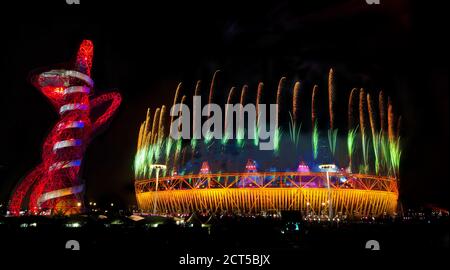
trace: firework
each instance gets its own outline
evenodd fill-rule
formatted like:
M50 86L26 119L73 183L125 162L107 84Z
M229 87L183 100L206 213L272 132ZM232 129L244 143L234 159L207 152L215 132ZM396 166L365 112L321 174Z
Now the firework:
M279 154L280 148L280 144L283 136L283 132L282 132L281 128L277 128L275 131L274 138L274 152L277 156Z
M293 95L293 105L292 103L293 111L293 119L294 123L298 123L297 122L299 115L300 103L299 99L300 95L300 82L296 82L294 86Z
M334 73L333 69L330 69L328 79L328 93L329 109L330 127L328 131L328 135L329 147L331 152L333 156L335 155L337 138L338 130L334 128L334 110L335 90Z
M150 109L147 109L146 120L142 123L141 124L139 132L138 143L137 145L138 149L145 144L147 136L149 135L148 132L148 125L150 121Z
M261 81L258 85L256 99L256 123L254 123L254 135L253 144L254 146L258 146L259 144L259 134L260 118L260 114L259 107L262 100L262 93L264 85Z
M383 167L383 171L388 174L389 174L390 170L390 164L391 166L390 158L389 145L389 141L387 137L385 132L381 131L379 132L380 136L380 140L381 156L381 164Z
M254 122L254 133L253 144L256 148L259 144L259 133L258 135L259 129L258 124Z
M383 171L387 172L389 171L390 163L389 144L386 131L386 114L385 99L383 91L379 92L378 100L380 124L380 132L379 130L380 142L381 156L380 160L381 160L380 166L382 166Z
M383 134L386 126L386 117L384 100L384 96L383 91L380 91L379 94L378 103L379 101L379 109L380 125L380 129Z
M142 122L140 126L138 138L137 149L138 151L141 148L142 144L143 135L144 125L146 123Z
M293 113L289 113L290 118L289 127L289 132L291 140L297 148L300 140L300 137L301 123L296 123L298 122L299 100L300 82L296 82L294 86L293 95L292 105L292 109Z
M195 96L200 96L201 94L201 82L199 79L196 83L196 85L194 93Z
M144 164L144 160L143 159L144 157L142 149L142 140L144 127L144 123L143 122L140 126L138 141L137 148L137 153L135 157L134 165L135 177L137 178L139 175L142 169Z
M374 109L371 97L369 93L367 95L367 103L369 115L369 120L371 128L372 134L375 134L376 132L376 119L375 121L376 114L374 110Z
M228 131L228 108L229 107L225 106L225 133L222 139L222 142L221 142L224 146L227 143L230 136L229 132ZM229 92L226 104L232 104L232 102L235 92L235 87L231 87L231 88L229 91Z
M401 123L402 118L401 114L398 118L397 123L396 133L396 137L400 137Z
M241 107L245 106L245 102L248 89L248 86L246 85L244 85L241 91L240 104L243 106ZM244 117L243 112L244 114L243 110L241 110L240 119L241 123L245 122L244 121Z
M221 186L228 187L233 191L237 186L247 188L247 186L238 184L232 185L228 176L224 177L221 173L236 173L236 183L244 183L238 177L247 178L235 166L242 158L257 157L262 159L255 178L254 190L261 188L259 181L266 185L279 185L284 188L302 184L295 181L305 176L304 181L311 181L310 175L299 175L280 177L278 173L295 170L291 165L286 166L283 162L290 161L299 157L306 157L305 162L312 163L311 172L319 174L314 168L317 163L323 163L329 157L321 157L318 150L323 147L333 153L331 163L342 164L338 158L336 147L338 132L335 111L336 92L333 69L328 75L328 106L323 107L329 111L329 124L320 121L321 103L319 99L319 90L316 84L312 90L311 105L311 140L312 148L307 155L299 150L301 136L300 91L301 84L297 81L293 86L293 95L287 111L282 110L284 89L286 81L284 77L279 80L276 95L276 127L273 135L274 151L259 152L257 148L260 143L257 135L252 142L244 138L246 127L236 129L236 142L231 143L226 131L219 147L212 141L212 132L206 135L204 141L191 139L191 148L183 146L183 139L174 139L172 146L167 132L161 133L161 128L164 132L164 107L159 108L154 119L155 132L150 131L150 114L148 110L146 120L139 126L138 148L135 158L136 179L151 178L137 181L137 186L145 183L151 187L154 180L150 165L159 161L157 152L164 150L172 154L166 162L170 176L164 178L167 194L171 193L172 182L176 179L184 183L179 188L184 189L187 184L194 189L206 189ZM359 174L350 174L354 178L364 177L385 178L391 181L397 179L401 154L399 132L399 119L393 117L393 109L390 108L391 115L389 123L392 138L388 139L388 129L383 126L383 102L379 102L380 112L377 111L371 95L366 93L364 89L352 89L348 98L348 125L346 145L346 151L348 155L348 172L357 171L353 168L359 168ZM249 89L245 84L239 93L239 100L237 100L237 89L233 87L228 91L227 105L237 101L244 107ZM255 131L258 132L261 110L263 82L258 84L256 96L256 116ZM289 114L289 140L283 140L284 132L283 127L279 126L282 113ZM328 127L328 145L322 145L321 126ZM198 164L203 164L206 159L211 166L208 170L208 176L197 172L202 170ZM379 187L373 187L374 182L370 178L365 185L379 194ZM214 76L209 96L213 97L216 90L216 76ZM237 121L244 122L244 110L238 112ZM381 188L394 189L386 192L397 192L390 182ZM225 107L225 130L232 124L227 122L227 107ZM362 154L355 154L359 149L359 133L361 137ZM175 200L173 195L164 199L164 205L170 200ZM200 95L200 81L196 87L196 95ZM350 180L348 189L357 189ZM186 160L188 150L192 152L191 159ZM181 105L187 100L184 95L181 99ZM180 102L180 92L175 101ZM375 166L367 165L374 160ZM356 115L359 107L359 122ZM384 99L381 93L377 98ZM145 196L154 193L144 192ZM340 192L346 189L336 188ZM294 153L295 157L286 156ZM197 142L203 146L198 148ZM366 212L373 210L361 210Z
M296 147L297 148L299 144L300 140L301 123L299 124L296 123L291 113L289 113L290 118L289 127L289 133L291 141L293 142Z
M259 123L260 117L259 112L259 104L261 104L262 98L262 94L264 85L261 81L258 85L256 101L256 114L258 125L259 128Z
M215 89L216 87L216 82L218 75L219 77L220 71L221 70L217 70L214 74L210 85L210 89L208 103L211 104L213 103ZM210 113L210 106L208 106L208 116Z
M277 103L277 118L276 116L277 126L278 126L280 114L281 106L280 107L281 101L281 100L286 79L285 77L282 77L279 82L277 90L276 105Z
M396 137L393 141L389 142L389 150L391 165L392 166L391 169L394 176L395 177L397 178L398 177L400 161L401 157L400 138L399 136L397 139Z
M375 165L375 171L377 175L379 172L379 168L380 164L379 159L380 153L379 149L381 136L376 132L376 121L375 119L376 113L375 113L371 97L369 93L367 95L367 103L369 115L369 119L371 127L372 137L372 143L374 155Z
M177 140L176 139L175 155L173 160L174 164L177 164L179 158L179 154L181 150L182 144L183 141L181 137L181 133L179 132ZM168 161L168 160L172 143L173 143L173 140L170 136L166 141L166 166ZM181 105L185 103L186 99L186 95L183 95L183 96L180 103ZM178 126L178 132L181 128L181 126L182 125ZM181 110L178 114L179 115L181 114Z
M176 90L173 101L173 105L171 111L171 115L170 126L172 125L174 117L174 112L172 110L174 109L175 103L176 105L178 100L180 89L181 91L182 83L179 83Z
M163 105L160 112L160 115L158 129L158 141L162 141L164 138L164 134L165 130L164 121L166 109L166 107L167 106Z
M210 106L213 102L215 92L217 77L219 76L220 72L220 70L217 70L214 74L210 85L210 89L208 103L208 108L207 113L208 111L208 117L211 113L211 109ZM213 138L213 133L209 130L208 130L205 135L204 140L205 145L209 145L209 144Z
M367 172L368 168L368 140L365 133L366 128L365 117L365 100L366 98L364 89L360 89L359 104L359 112L360 124L361 142L363 158L364 164L362 168L362 171Z
M382 131L383 121L376 119L384 113L377 111L371 96L364 89L352 89L348 98L348 128L346 136L346 151L348 155L348 169L352 171L359 167L361 173L373 172L377 174L385 173L390 176L398 174L399 160L401 155L399 135L398 118L394 118L392 106L389 99L390 109L389 126L391 131L390 140L387 133ZM152 171L150 165L161 161L159 152L164 152L167 167L172 171L182 172L187 170L191 173L195 173L195 168L183 168L186 161L181 157L187 153L182 139L173 139L169 137L165 128L165 121L172 121L172 117L167 118L166 106L153 110L153 120L148 109L146 118L139 127L138 145L134 163L136 178L152 177ZM301 84L297 81L293 86L293 96L289 106L288 136L291 143L285 144L282 139L284 135L283 127L279 126L283 105L283 94L286 78L279 79L276 95L276 101L278 105L276 112L277 127L274 134L274 149L271 153L277 163L281 158L280 153L296 153L303 157L305 155L299 152L302 125L300 111L300 92ZM315 84L312 90L311 103L311 116L312 128L311 132L312 158L313 162L324 162L319 153L319 147L326 147L332 154L333 159L337 159L336 148L338 133L334 111L335 89L332 69L329 75L328 101L327 108L330 114L330 119L328 133L328 146L321 146L320 111L319 88ZM206 134L203 141L203 147L196 150L198 140L192 139L190 150L194 160L202 157L209 158L209 153L215 153L219 155L227 155L233 153L244 156L248 153L258 154L257 148L260 143L257 135L249 145L245 135L247 128L244 123L244 128L240 125L236 131L236 141L232 147L229 143L230 134L225 133L221 141L221 148L214 147L212 132ZM248 86L244 85L239 94L239 100L232 100L237 98L237 89L233 87L229 90L226 102L230 105L237 101L243 106L247 104ZM263 83L259 83L256 95L257 118L261 112L258 106L262 101ZM179 84L173 102L185 104L187 96L181 96L181 84ZM357 109L356 99L359 92L359 124L357 125L356 113ZM227 116L229 108L225 107L225 132L230 124ZM238 122L245 122L244 111L240 110L238 114ZM195 94L200 96L200 81L196 85ZM213 78L211 91L215 92L216 78ZM362 155L355 155L355 151L361 146ZM357 143L358 134L361 134L361 145ZM258 121L254 128L258 133ZM383 100L383 95L379 94L378 98ZM374 160L374 166L367 165ZM383 105L378 104L383 112Z
M160 112L160 108L157 108L155 112L153 117L152 132L152 138L151 142L152 144L156 143L157 133L156 134L156 129L158 125L158 123Z
M153 150L154 161L157 162L159 161L160 155L164 141L164 119L166 107L167 106L163 105L160 110L159 113L158 125L158 129L154 136L154 141L153 145L154 151Z
M334 110L335 90L334 73L333 69L330 69L329 73L328 82L328 93L329 109L330 125L330 129L333 130L334 128Z
M318 87L317 85L314 85L312 95L312 104L311 108L312 108L311 112L312 118L312 125L314 125L316 124L317 116L317 103Z
M317 121L315 121L313 127L312 137L313 155L314 160L316 160L318 156L318 152L319 138L319 133L318 128Z
M356 144L355 146L355 141L357 133L357 129L356 128L348 130L347 139L347 148L349 160L349 167L350 173L352 170L352 162L353 154L355 150Z
M142 124L141 122L140 128L137 147L137 153L138 153L135 158L134 169L136 177L141 176L145 176L146 168L145 164L147 160L147 157L149 145L151 138L151 131L148 130L151 119L150 109L147 109L146 119Z
M328 132L328 138L330 150L333 156L335 154L336 148L337 137L338 133L338 129L329 129Z
M186 101L186 97L187 99L186 95L183 95L183 96L181 100L180 104L184 104Z
M178 139L176 142L175 151L174 163L177 164L178 160L179 160L179 156L182 149L182 141L183 143L182 139Z
M393 106L392 106L390 98L388 96L388 135L389 141L394 141L395 135L395 127L394 129L395 122L395 118L393 110Z
M355 150L356 146L355 142L357 133L357 128L354 128L353 125L354 119L353 115L354 111L354 105L353 105L356 95L357 89L353 88L349 96L348 107L348 121L347 142L347 149L349 160L349 170L352 171L352 164L353 154Z
M359 108L360 130L361 134L364 134L366 129L365 118L365 113L364 115L365 107L365 100L366 98L364 89L361 88L360 90L359 101Z
M174 96L173 103L170 114L170 123L169 127L171 128L173 123L174 115L175 117L175 112L173 111L178 101L179 93L182 87L182 83L180 82L178 85ZM173 140L170 136L166 141L165 147L166 157L166 166L171 152L173 141Z
M235 92L235 87L231 87L231 90L230 88L226 104L232 104L233 99ZM227 114L226 112L225 114Z
M150 110L150 108L148 108L147 111L146 118L144 122L145 122L143 133L146 137L147 136L149 129L148 131L150 120L151 115Z
M358 90L355 88L353 88L349 96L348 107L348 129L349 131L353 129L353 123L354 119L353 115L354 109L353 105L356 93Z
M397 134L395 127L395 117L392 104L390 99L388 96L388 130L389 146L389 150L391 170L395 177L397 177L399 171L399 167L401 155L400 144L400 138ZM397 123L397 128L399 128L400 123L399 119Z
M179 83L175 92L174 98L173 100L173 104L171 108L170 117L170 123L169 128L171 128L173 123L174 115L175 117L175 112L173 111L178 101L179 93L181 89L182 85L182 83ZM170 136L166 141L165 147L166 159L166 165L167 165L171 151L173 142L173 140Z
M317 106L316 101L317 103L318 88L317 84L316 86L315 84L313 89L312 96L312 100L311 113L313 131L312 136L313 156L315 160L316 158L317 160L318 152L319 134L318 127Z
M201 94L201 82L199 79L196 84L195 90L194 92L194 96L200 96ZM197 145L197 140L194 138L192 138L191 141L191 148L193 153L194 153ZM193 121L193 127L192 125L193 131L197 129L198 128L196 125L196 121ZM197 119L197 114L196 110L194 110L193 115L194 119Z
M245 132L244 123L245 123L243 106L245 105L245 101L248 89L248 85L244 85L241 91L240 103L242 107L241 108L239 119L239 123L237 133L237 142L238 146L242 148L244 144L244 140Z

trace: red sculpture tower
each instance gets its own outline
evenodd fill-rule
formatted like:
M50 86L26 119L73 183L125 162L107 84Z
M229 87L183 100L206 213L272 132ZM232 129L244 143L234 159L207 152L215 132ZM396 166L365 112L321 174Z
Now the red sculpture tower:
M92 42L84 39L79 48L75 63L68 69L54 69L40 73L32 77L32 82L51 102L58 112L60 118L46 139L43 146L42 162L18 184L10 200L9 210L11 215L19 215L21 208L28 197L28 213L35 214L45 211L53 213L60 212L66 214L79 212L83 204L82 196L84 192L84 184L79 177L79 172L85 150L94 133L114 114L121 102L121 96L117 93L108 93L92 98L92 92L94 85L93 81L90 77L94 48ZM103 114L94 120L91 115L91 109L100 105L110 104Z

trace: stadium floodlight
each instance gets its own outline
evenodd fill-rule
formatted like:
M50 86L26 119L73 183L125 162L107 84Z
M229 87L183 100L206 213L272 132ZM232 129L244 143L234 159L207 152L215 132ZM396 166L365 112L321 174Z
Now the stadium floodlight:
M151 164L149 168L156 169L156 179L155 190L154 205L153 210L153 214L156 214L157 206L157 195L159 180L159 173L161 169L165 170L167 167L166 165L160 164Z
M327 185L328 191L328 201L329 210L328 212L330 221L333 217L332 203L331 196L331 190L330 183L329 172L333 172L336 171L337 167L335 164L321 164L323 165L319 165L319 168L324 171L326 172Z

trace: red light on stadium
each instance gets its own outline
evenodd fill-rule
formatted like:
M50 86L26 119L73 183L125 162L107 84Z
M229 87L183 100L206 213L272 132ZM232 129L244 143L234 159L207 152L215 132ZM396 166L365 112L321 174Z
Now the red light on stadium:
M204 161L202 164L202 166L200 170L200 174L210 174L210 169L209 165L207 161Z
M257 172L256 164L254 160L248 160L246 166L246 172Z
M308 165L307 165L303 162L302 162L298 165L297 172L306 172L304 173L310 172L310 169Z

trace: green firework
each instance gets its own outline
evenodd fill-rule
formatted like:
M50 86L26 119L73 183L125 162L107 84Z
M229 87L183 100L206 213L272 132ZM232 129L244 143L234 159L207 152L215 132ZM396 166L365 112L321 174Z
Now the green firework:
M277 154L279 153L281 140L283 135L282 132L281 128L277 128L275 131L274 138L274 153Z
M381 133L374 133L372 136L372 143L374 155L374 163L375 173L378 174L379 174L380 168L380 153L381 137Z
M369 157L368 158L369 152L369 140L366 136L364 130L363 131L361 134L361 142L363 158L363 167L362 172L367 174L369 165L368 163Z
M356 144L356 142L357 128L356 128L348 131L347 138L347 149L349 160L349 165L350 171L352 168L352 164L353 154L355 150Z
M381 153L382 157L381 160L382 162L381 163L384 169L385 173L390 174L391 170L390 152L389 143L388 139L385 133L381 132L381 142L380 140L381 148Z
M197 140L198 139L193 139L195 138L191 139L190 144L193 152L194 152L196 148L198 143Z
M312 139L313 156L314 160L316 160L318 156L318 152L319 138L319 131L317 127L317 122L316 120L313 126Z
M289 133L291 141L293 142L296 147L297 149L300 141L300 139L301 123L300 123L297 128L297 124L294 120L290 112L289 114L290 118L289 127Z
M204 143L206 145L208 145L211 141L213 138L213 133L210 131L209 131L205 134Z
M335 155L336 145L337 139L338 129L329 129L328 132L328 138L330 150L333 156Z
M173 142L173 140L170 136L166 141L165 148L165 154L166 162L168 161L170 154Z
M236 136L236 140L237 146L242 149L245 144L245 129L243 128L238 128Z
M134 163L134 169L135 177L137 178L141 178L143 175L145 167L145 153L144 149L139 149L136 154L135 156Z
M393 171L395 177L397 177L399 173L399 169L401 156L400 141L400 137L394 139L389 142L389 148L391 165L392 173Z

